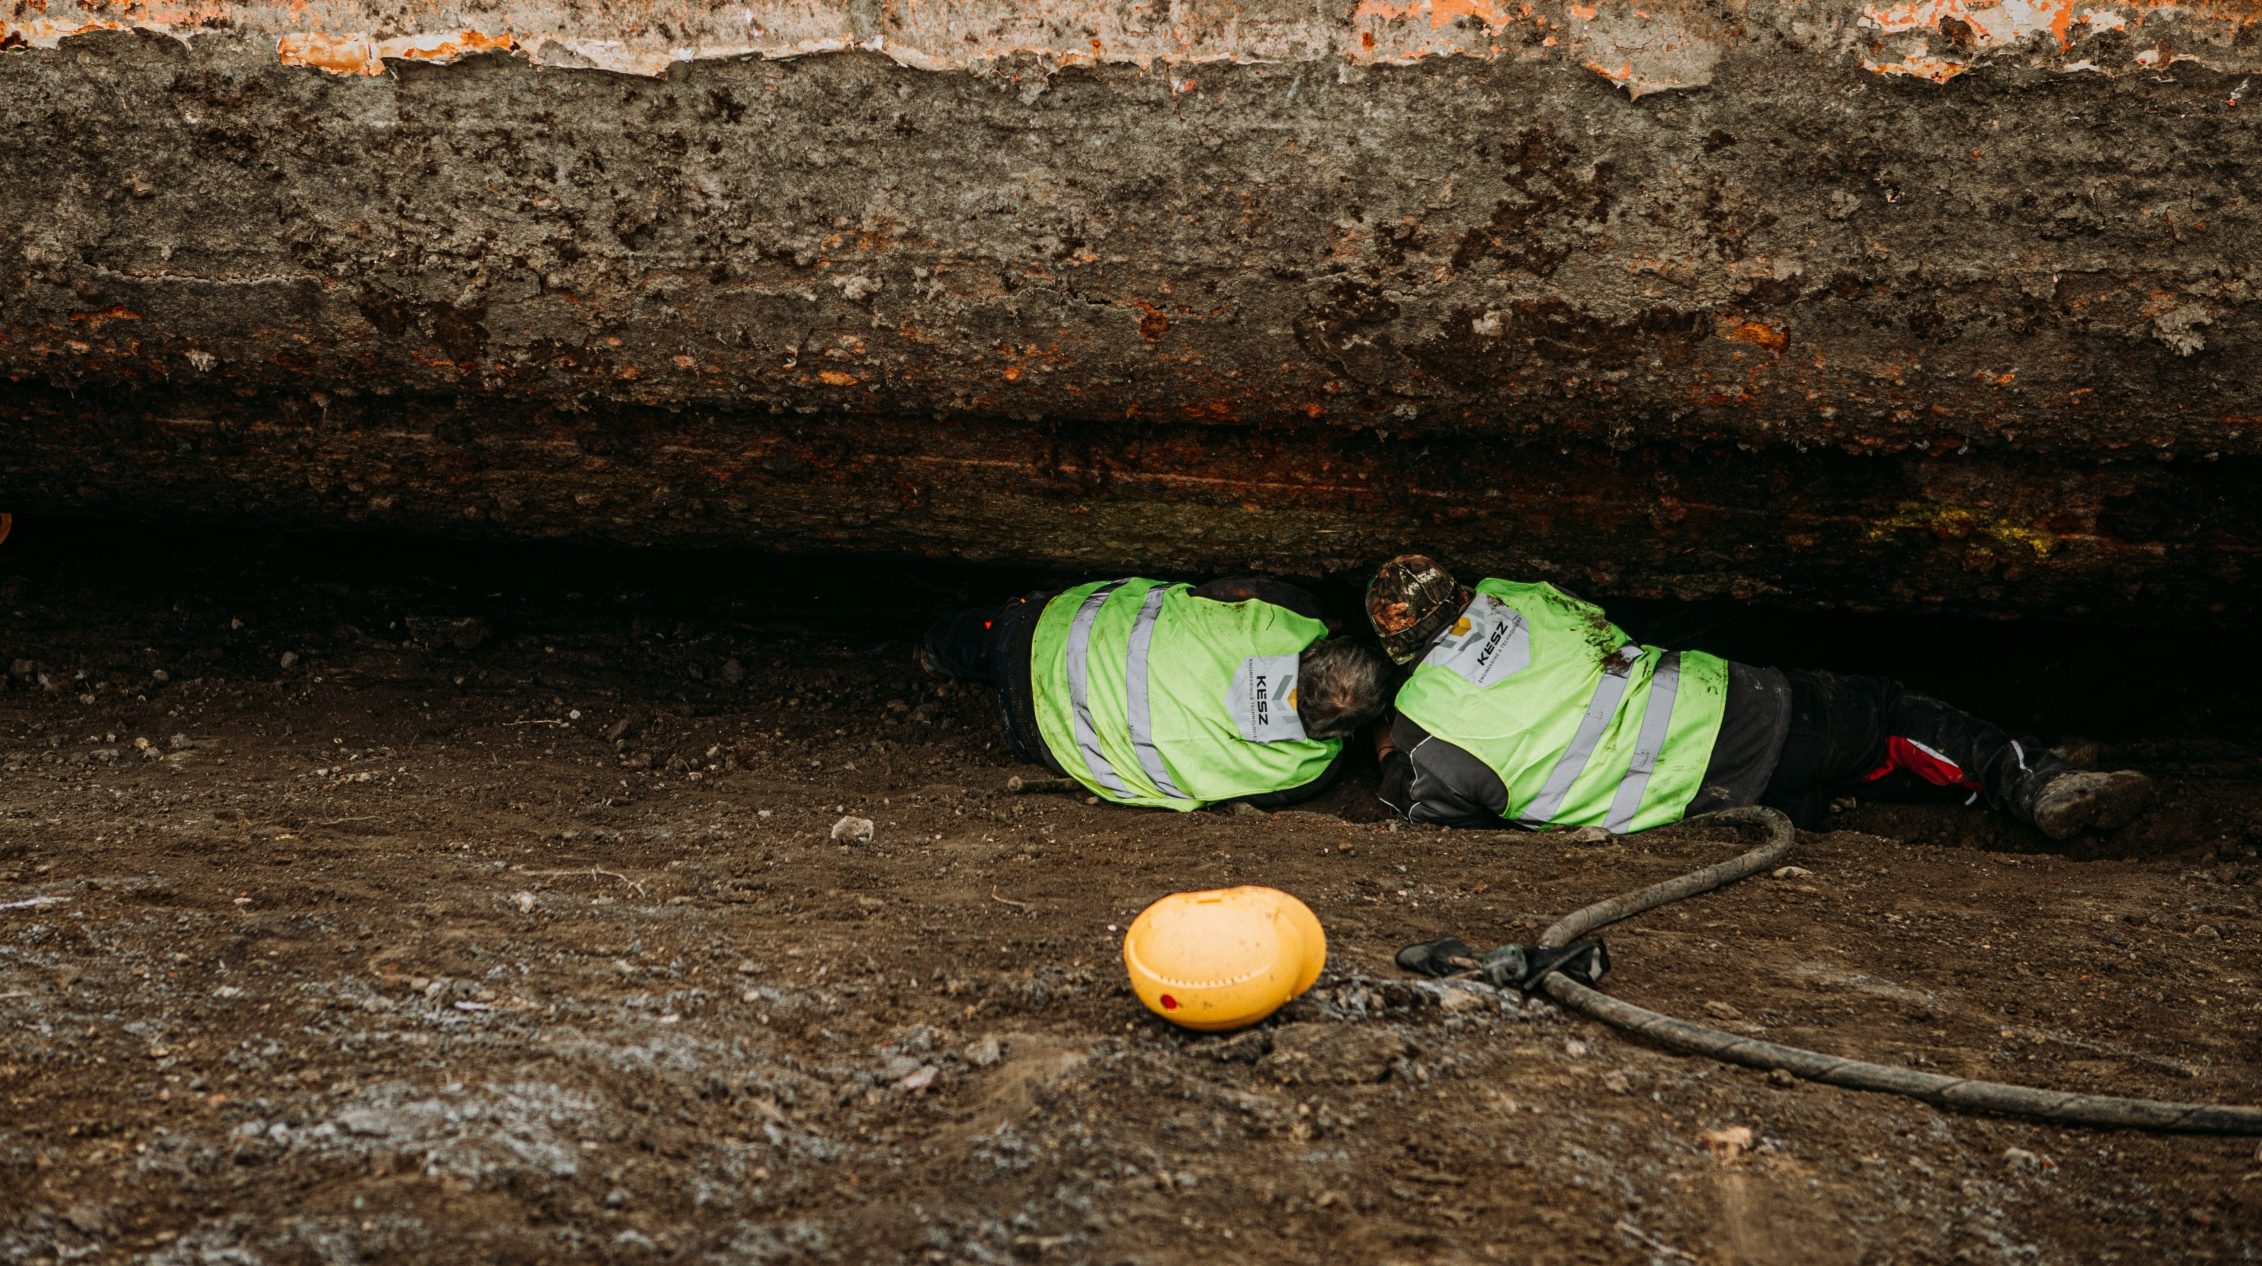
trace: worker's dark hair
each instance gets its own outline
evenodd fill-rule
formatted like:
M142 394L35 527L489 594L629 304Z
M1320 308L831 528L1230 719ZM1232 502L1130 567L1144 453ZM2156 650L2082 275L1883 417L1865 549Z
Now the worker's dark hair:
M1375 649L1357 642L1323 638L1307 647L1300 655L1296 707L1307 735L1315 739L1345 738L1383 714L1390 700L1390 669Z

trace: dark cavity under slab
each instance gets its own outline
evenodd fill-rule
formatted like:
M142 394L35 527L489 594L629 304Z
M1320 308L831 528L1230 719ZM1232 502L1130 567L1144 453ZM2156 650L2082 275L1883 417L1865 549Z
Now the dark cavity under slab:
M1309 575L1361 568L1397 550L1427 550L1500 575L1546 575L1599 593L1878 610L2027 613L2151 624L2233 621L2261 608L2262 460L2088 463L2071 456L1999 453L1873 455L1683 443L1630 446L1327 427L807 418L644 409L584 415L400 399L270 411L270 403L193 415L160 399L119 410L58 394L9 441L18 462L6 486L13 505L133 519L313 529L344 524L440 535L949 558L1069 567L1097 573L1265 570Z

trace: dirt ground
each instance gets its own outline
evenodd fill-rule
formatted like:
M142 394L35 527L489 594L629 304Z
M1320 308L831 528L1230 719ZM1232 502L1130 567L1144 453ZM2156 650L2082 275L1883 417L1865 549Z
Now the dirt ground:
M1663 1054L1544 1004L1401 978L1390 955L1411 939L1526 940L1570 908L1726 854L1728 835L1684 828L1596 845L1394 826L1373 809L1370 770L1311 812L1170 815L1004 792L991 699L920 676L909 654L920 621L986 583L974 574L375 542L246 542L177 531L25 522L0 553L0 1260L216 1263L385 1261L1486 1262L2241 1262L2262 1257L2262 1158L2254 1139L2144 1137L1962 1115ZM1615 928L1616 993L1766 1038L1965 1075L2188 1100L2262 1103L2260 705L2218 637L1979 629L1927 624L1935 680L2085 734L2099 759L2161 774L2164 803L2121 835L2060 850L1971 810L1860 808L1801 840L1798 867ZM1179 1033L1139 1010L1120 969L1119 929L1166 891L1245 882L1288 888L1323 918L1332 954L1319 986L1265 1025L1234 1036ZM1859 622L1786 622L1726 635L1730 647L1827 633L1816 663L1875 650ZM878 821L868 845L827 838L843 813ZM1703 1136L1740 1125L1753 1145L1731 1156Z

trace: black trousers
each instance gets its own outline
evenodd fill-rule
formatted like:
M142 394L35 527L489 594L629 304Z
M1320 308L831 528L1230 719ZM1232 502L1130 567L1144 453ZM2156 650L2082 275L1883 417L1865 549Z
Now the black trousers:
M1802 826L1818 826L1832 797L1848 795L1878 801L1980 801L2030 823L2034 804L2045 784L2072 768L2032 738L2014 737L2001 728L1934 699L1908 691L1896 681L1807 670L1784 670L1791 687L1791 713L1784 751L1758 802L1784 811Z
M952 678L987 683L996 687L1004 737L1009 750L1020 760L1062 772L1043 742L1035 719L1030 669L1030 649L1036 621L1052 595L1041 590L1010 600L1001 606L961 609L931 624L920 643L928 667Z

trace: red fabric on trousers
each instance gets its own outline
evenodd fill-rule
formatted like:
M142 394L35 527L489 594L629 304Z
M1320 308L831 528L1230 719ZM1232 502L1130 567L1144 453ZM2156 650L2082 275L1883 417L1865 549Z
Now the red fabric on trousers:
M1860 782L1874 782L1897 770L1904 770L1935 786L1958 786L1977 792L1981 785L1959 766L1937 751L1915 740L1897 736L1889 736L1886 741L1887 760L1863 777Z

